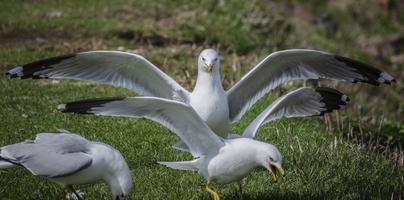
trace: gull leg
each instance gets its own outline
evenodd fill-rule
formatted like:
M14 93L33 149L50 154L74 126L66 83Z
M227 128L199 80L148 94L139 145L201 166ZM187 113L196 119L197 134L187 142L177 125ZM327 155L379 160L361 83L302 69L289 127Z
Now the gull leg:
M74 193L78 200L83 200L81 197L76 191L73 187L74 186L69 186L68 188Z
M63 194L62 192L63 197L62 195L62 200L68 200L68 196L67 198L68 192L66 188L63 188Z
M213 200L220 200L219 195L214 191L210 188L209 189L209 185L206 185L205 190L211 194Z
M241 180L237 182L239 189L239 199L242 200L243 200L242 184L242 180Z

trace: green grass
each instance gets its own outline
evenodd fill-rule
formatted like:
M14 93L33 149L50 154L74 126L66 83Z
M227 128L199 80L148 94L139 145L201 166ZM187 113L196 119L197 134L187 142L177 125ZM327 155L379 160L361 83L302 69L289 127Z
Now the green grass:
M403 18L396 9L386 11L367 1L351 1L347 6L312 0L307 5L299 1L275 1L268 3L257 1L253 4L242 1L224 2L218 4L214 1L165 1L161 2L144 1L35 1L35 3L23 1L0 1L0 72L19 64L65 53L97 49L121 49L139 52L187 88L192 89L196 75L196 56L205 47L216 47L221 53L223 85L228 88L267 54L277 49L294 48L314 48L329 51L375 64L394 75L398 80L394 86L374 87L324 81L320 84L335 87L351 96L351 103L336 114L329 115L325 118L286 119L265 125L259 131L258 139L276 145L284 156L284 163L287 175L276 182L272 181L270 173L261 169L254 170L244 182L245 199L396 199L403 198L404 185L403 150L404 139L402 77L404 72L402 63L380 59L367 49L393 34L403 34ZM21 141L33 137L40 132L50 132L63 128L80 134L90 139L108 143L120 150L130 166L135 184L129 199L211 199L203 189L205 182L197 173L173 170L159 165L155 161L186 160L191 159L190 155L173 150L170 146L179 139L167 129L149 120L109 117L85 116L61 113L55 108L58 103L88 98L116 96L135 96L133 92L118 88L86 82L61 80L58 84L48 80L12 80L0 75L0 146ZM27 171L18 168L0 171L0 199L60 199L62 192L57 185L43 178L31 176ZM298 82L277 89L257 103L243 119L233 126L233 130L240 133L278 95L302 85ZM338 24L338 31L329 37L321 27L313 25L311 18L325 13L330 14ZM110 199L110 192L104 183L77 187L90 199ZM237 184L212 184L223 199L237 199ZM388 59L401 53L387 51ZM358 16L353 13L368 9L372 14L365 12Z

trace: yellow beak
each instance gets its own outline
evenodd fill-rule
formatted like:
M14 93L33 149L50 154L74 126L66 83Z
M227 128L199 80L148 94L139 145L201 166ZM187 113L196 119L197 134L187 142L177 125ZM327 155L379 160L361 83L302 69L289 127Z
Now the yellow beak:
M281 167L279 168L278 169L282 176L286 175L285 174L285 172L283 168Z
M277 178L275 172L272 168L269 168L270 173L271 172L273 180L276 181L277 181Z
M211 73L213 68L213 65L211 64L207 64L207 68L209 73Z
M270 165L269 170L271 173L274 181L278 181L277 180L276 170L278 170L283 177L285 173L285 172L283 168L281 167L278 168L272 167Z

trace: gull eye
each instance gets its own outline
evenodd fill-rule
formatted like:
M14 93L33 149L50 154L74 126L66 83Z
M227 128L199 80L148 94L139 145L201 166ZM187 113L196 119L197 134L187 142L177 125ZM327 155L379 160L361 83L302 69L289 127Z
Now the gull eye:
M215 57L214 62L217 62L218 58L216 58Z
M270 157L270 161L273 162L275 162L273 158Z
M202 60L205 62L206 61L204 57L202 57Z

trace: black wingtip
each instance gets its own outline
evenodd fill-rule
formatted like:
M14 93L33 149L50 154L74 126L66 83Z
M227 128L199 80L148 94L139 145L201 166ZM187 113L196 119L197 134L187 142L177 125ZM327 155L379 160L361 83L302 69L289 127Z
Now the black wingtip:
M318 87L314 90L322 96L321 102L325 104L325 110L321 112L320 116L326 113L332 112L333 110L337 110L341 108L341 106L343 106L347 104L350 100L350 98L346 95L337 90L331 88L325 87Z
M113 101L122 100L125 98L123 97L111 97L109 98L105 98L91 99L76 101L58 105L58 109L65 113L87 114L94 114L92 111L93 108L101 107L105 104Z
M7 76L12 79L13 78L17 78L21 76L22 75L22 71L23 67L22 66L19 66L15 67L9 70L5 73L5 76Z
M38 79L49 78L44 75L43 76L40 72L47 69L52 68L52 66L61 62L64 60L69 59L77 55L75 54L66 54L68 55L64 55L45 59L33 62L13 68L6 72L6 76L9 76L9 78L14 78L27 79L31 78L34 79Z
M6 75L11 79L17 78L21 79L21 77L16 74L12 74L7 72Z
M16 75L12 74L7 71L8 72L4 73L4 75L11 79L16 77Z
M361 82L370 84L375 86L379 86L381 84L389 84L394 81L394 78L388 74L372 66L362 62L345 57L337 55L334 55L334 58L339 61L344 63L350 67L356 70L356 72L362 75L362 78L353 80L352 82L354 83Z
M392 80L384 82L385 84L390 85L393 83L396 83L396 80L393 78Z

